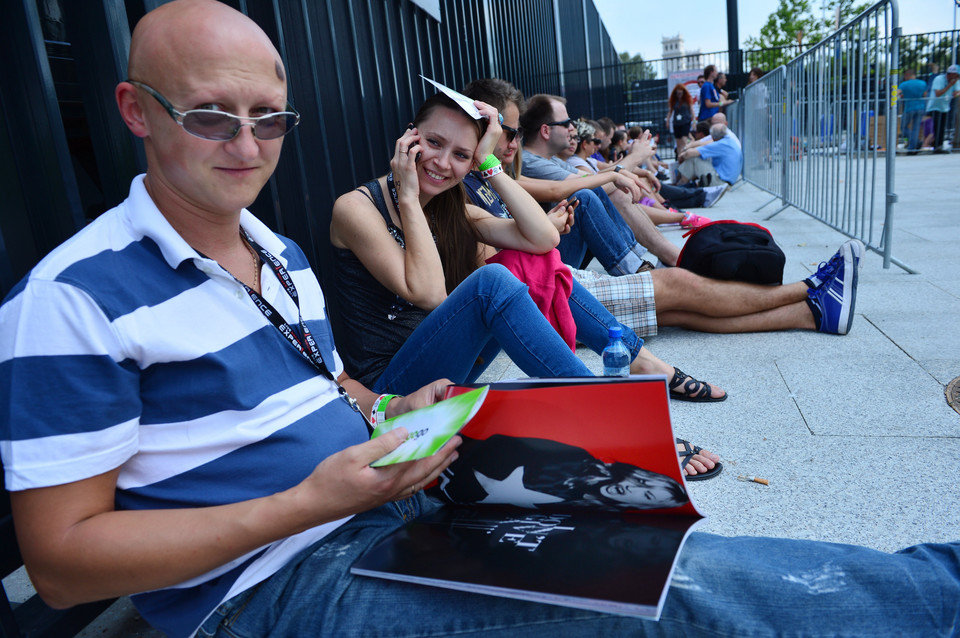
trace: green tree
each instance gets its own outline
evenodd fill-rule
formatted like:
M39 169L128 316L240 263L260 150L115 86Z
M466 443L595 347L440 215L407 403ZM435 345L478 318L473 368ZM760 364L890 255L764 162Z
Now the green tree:
M619 57L622 63L624 83L626 88L630 87L634 81L639 80L656 79L656 71L653 65L645 61L640 54L631 55L626 51L619 54Z
M752 62L768 70L784 64L804 50L816 44L834 31L838 8L840 15L840 26L844 25L871 5L865 3L855 4L853 0L824 0L816 7L812 6L812 0L780 0L778 7L768 18L765 24L761 27L759 36L749 36L745 42L749 49L762 49L762 52L753 52L749 57Z
M751 48L758 49L770 49L796 45L799 34L805 44L812 44L810 38L818 30L819 22L811 13L810 0L780 0L777 9L769 15L767 21L761 28L758 36L751 36L746 39L746 45Z

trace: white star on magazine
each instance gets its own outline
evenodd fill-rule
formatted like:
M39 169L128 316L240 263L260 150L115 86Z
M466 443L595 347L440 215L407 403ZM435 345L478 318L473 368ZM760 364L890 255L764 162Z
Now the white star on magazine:
M486 504L506 504L533 509L538 504L562 502L563 499L555 496L527 489L523 483L524 466L520 466L502 481L490 478L475 469L474 473L480 485L489 496L478 502Z

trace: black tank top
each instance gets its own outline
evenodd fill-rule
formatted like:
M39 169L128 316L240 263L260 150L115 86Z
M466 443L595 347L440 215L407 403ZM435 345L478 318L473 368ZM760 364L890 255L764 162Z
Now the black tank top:
M350 250L335 248L335 269L337 285L335 290L341 317L337 348L348 374L370 389L386 368L396 353L429 312L411 304L382 285ZM379 181L373 180L362 185L370 192L369 196L381 214L391 235L401 248L405 246L403 232L391 219Z

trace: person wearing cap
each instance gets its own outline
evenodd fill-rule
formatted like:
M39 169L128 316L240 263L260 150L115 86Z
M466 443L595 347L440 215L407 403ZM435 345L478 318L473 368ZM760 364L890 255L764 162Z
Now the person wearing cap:
M931 85L927 105L927 114L933 117L935 134L934 153L945 153L943 146L949 111L952 99L960 92L960 84L958 80L960 76L960 70L957 65L950 65L947 69L945 74L938 75Z

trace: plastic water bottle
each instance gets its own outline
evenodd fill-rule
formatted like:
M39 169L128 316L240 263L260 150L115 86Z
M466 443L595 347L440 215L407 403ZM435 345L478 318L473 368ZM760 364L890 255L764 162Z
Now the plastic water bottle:
M629 376L630 372L630 353L621 340L622 334L622 328L618 325L609 328L609 342L602 352L602 357L604 372L604 376Z

